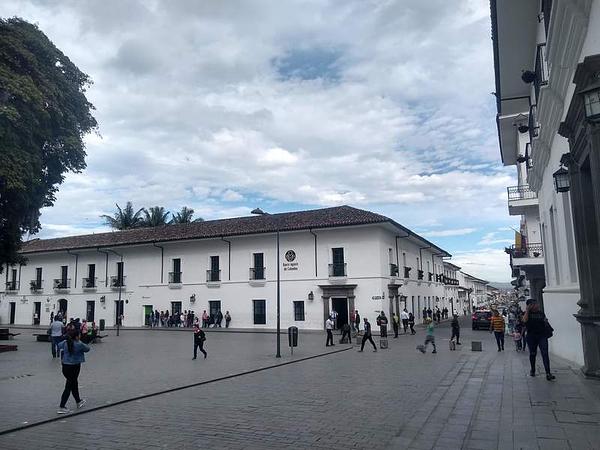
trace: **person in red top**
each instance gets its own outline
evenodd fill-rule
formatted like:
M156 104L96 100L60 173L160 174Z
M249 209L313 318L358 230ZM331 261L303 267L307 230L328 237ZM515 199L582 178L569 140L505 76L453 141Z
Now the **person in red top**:
M494 310L490 325L490 333L494 332L495 337L498 348L498 352L503 351L504 349L504 341L505 323L504 319L500 314L498 310Z

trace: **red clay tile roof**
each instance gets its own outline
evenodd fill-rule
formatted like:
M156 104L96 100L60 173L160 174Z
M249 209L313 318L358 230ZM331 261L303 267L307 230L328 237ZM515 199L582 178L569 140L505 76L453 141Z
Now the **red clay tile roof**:
M151 227L50 239L42 239L32 240L24 243L20 253L29 253L104 247L110 247L148 243L211 238L275 232L279 226L280 231L287 231L325 228L381 223L391 223L406 232L411 232L386 216L344 205L344 206L269 215L250 216L215 220L186 224L177 224L158 227ZM415 234L415 236L425 242L429 242Z

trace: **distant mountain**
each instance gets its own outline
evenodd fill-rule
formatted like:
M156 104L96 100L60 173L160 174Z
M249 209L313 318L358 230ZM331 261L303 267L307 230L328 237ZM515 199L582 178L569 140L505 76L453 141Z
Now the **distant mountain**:
M513 286L512 286L510 282L490 282L489 284L494 287L501 290L511 290L515 287Z

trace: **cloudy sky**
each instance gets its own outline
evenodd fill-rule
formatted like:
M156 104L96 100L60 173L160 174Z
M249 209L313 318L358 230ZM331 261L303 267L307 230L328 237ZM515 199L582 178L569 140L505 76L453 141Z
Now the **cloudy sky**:
M43 210L41 238L108 230L99 217L131 199L136 207L160 205L174 211L187 204L205 219L246 215L255 207L274 212L347 204L385 214L453 253L453 261L468 272L493 281L510 281L508 257L502 250L511 240L519 219L507 215L506 186L515 184L514 169L501 166L496 134L492 51L488 0L358 0L354 1L190 0L61 0L2 1L0 16L19 16L36 23L65 54L95 81L87 96L95 106L100 134L87 137L87 171L67 176L54 207Z

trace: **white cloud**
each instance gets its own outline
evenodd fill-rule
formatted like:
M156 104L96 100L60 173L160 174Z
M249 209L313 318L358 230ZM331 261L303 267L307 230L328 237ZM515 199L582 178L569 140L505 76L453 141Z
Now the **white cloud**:
M94 82L87 95L95 106L102 137L87 136L88 168L83 174L69 175L58 193L55 207L43 209L42 225L57 224L78 228L100 225L98 216L131 199L136 207L162 205L173 212L186 204L204 218L246 213L258 204L232 208L230 202L260 202L272 211L347 203L385 213L406 226L441 228L428 235L437 238L463 236L459 250L476 247L475 230L492 231L515 220L507 217L505 187L514 184L513 170L500 165L494 121L493 76L488 3L478 0L429 0L320 2L256 0L252 2L182 1L41 2L32 0L3 2L4 16L18 15L36 23ZM46 227L40 236L59 232Z
M461 267L462 270L474 276L490 281L503 282L510 279L510 275L509 256L503 250L489 247L472 251L454 252L451 262Z
M426 231L419 233L423 236L428 237L441 237L456 236L460 236L470 234L478 230L475 228L461 228L459 229L438 230L434 231Z

